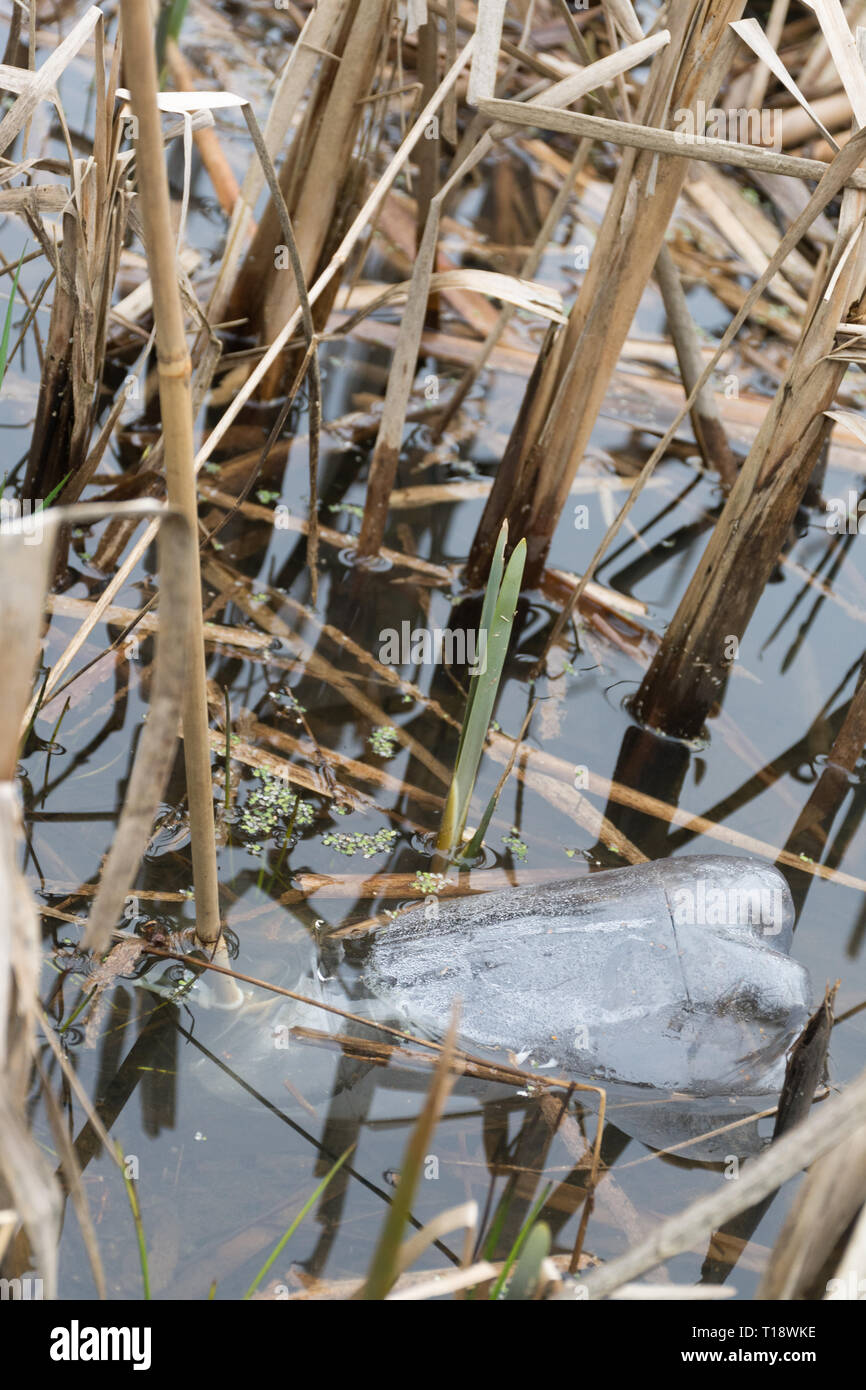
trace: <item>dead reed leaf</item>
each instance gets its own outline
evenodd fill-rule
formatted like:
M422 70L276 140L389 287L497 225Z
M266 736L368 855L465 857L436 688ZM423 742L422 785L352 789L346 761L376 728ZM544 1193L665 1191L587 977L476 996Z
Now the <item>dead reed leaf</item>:
M4 154L14 140L30 119L39 101L52 99L58 79L103 22L103 12L95 6L90 6L39 70L27 76L26 84L22 83L21 93L0 123L0 155Z

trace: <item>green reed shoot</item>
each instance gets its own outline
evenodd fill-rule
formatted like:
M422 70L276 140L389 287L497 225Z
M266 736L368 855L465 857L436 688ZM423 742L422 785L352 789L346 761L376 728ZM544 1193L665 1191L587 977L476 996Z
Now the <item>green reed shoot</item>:
M502 1296L507 1301L522 1301L531 1299L539 1284L542 1264L549 1254L551 1245L551 1235L549 1227L543 1222L537 1222L528 1232L517 1257L512 1276Z
M24 258L25 251L23 249L14 273L12 287L7 306L0 345L0 387L1 389L6 372L14 306L21 266Z
M320 1196L326 1189L355 1147L353 1143L343 1152L303 1206L254 1278L243 1296L244 1300L249 1300L262 1280Z
M533 1204L523 1223L490 1294L490 1300L496 1300L502 1297L507 1278L511 1270L518 1258L536 1222L538 1215L543 1208L553 1188L553 1184L549 1183Z
M454 770L436 843L437 851L450 856L462 840L483 749L499 688L520 590L526 554L526 541L521 539L504 567L504 554L508 532L504 521L497 541L482 609L479 633L479 651L485 654L484 670L471 678Z
M143 1286L143 1300L149 1301L151 1296L149 1266L147 1248L138 1196L134 1182L129 1176L126 1169L126 1163L121 1146L118 1142L115 1146L115 1157L121 1171L135 1226Z

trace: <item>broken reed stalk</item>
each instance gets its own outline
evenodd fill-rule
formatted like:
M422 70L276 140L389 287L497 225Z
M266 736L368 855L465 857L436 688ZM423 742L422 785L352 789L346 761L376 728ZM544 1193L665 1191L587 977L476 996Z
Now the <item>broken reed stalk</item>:
M858 190L846 189L842 200L837 241L825 274L824 286L785 375L695 573L636 696L633 711L647 725L678 737L696 737L721 694L744 632L778 560L785 539L808 486L832 424L824 413L831 408L848 364L830 357L840 322L860 322L866 319L866 245L861 235L866 196ZM863 110L866 114L866 74L861 67Z
M798 1191L772 1252L756 1295L759 1300L816 1300L833 1295L832 1280L827 1277L832 1270L836 1276L835 1289L843 1289L842 1297L852 1297L846 1286L853 1281L854 1297L862 1297L862 1268L850 1282L851 1266L844 1260L837 1264L846 1234L866 1201L866 1124L862 1124L843 1146L823 1155L810 1169Z
M584 1277L577 1292L573 1288L562 1296L598 1299L608 1297L614 1290L690 1248L695 1242L703 1241L726 1222L780 1188L782 1184L831 1151L842 1152L863 1127L866 1116L866 1072L862 1073L839 1095L819 1105L807 1119L743 1167L736 1182L725 1183L701 1197L680 1212L662 1221L630 1250Z
M197 531L197 502L193 462L194 444L190 378L191 368L177 278L175 240L172 229L161 125L158 109L154 33L148 0L121 0L124 59L133 112L137 122L136 154L140 209L153 297L159 389L169 501L185 515L194 535ZM200 581L194 585L189 615L188 664L183 706L184 753L189 806L197 936L206 947L215 949L221 938Z
M455 166L438 194L430 198L424 230L413 270L412 284L388 383L381 424L371 464L366 503L358 548L359 557L368 558L378 554L384 536L390 494L395 482L403 431L423 329L431 276L434 269L440 216L447 197L457 185L492 149L495 139L508 133L508 126L495 125L462 156L455 156ZM622 52L598 61L555 84L544 92L544 100L554 105L567 104L595 89L604 90L603 84L618 73L627 70L669 43L668 31L663 32ZM488 339L481 351L490 351L496 338Z
M539 582L553 535L639 303L654 268L687 171L686 159L665 157L646 150L623 154L601 230L584 281L565 328L547 342L542 364L530 383L531 407L518 419L472 546L466 578L472 587L482 584L502 520L508 518L512 534L526 535L528 550L525 582L531 587ZM745 0L691 0L672 9L670 19L671 43L655 57L637 115L640 122L663 127L673 110L696 110L699 100L711 105L730 57L728 24L741 14ZM484 101L482 108L490 114L502 104ZM627 129L626 123L603 121L604 125Z
M396 348L389 373L381 422L370 467L366 499L357 552L359 557L368 559L378 554L383 541L391 493L395 484L401 443L427 309L430 278L434 269L442 207L450 191L468 171L478 163L485 147L482 142L447 180L438 194L431 198L426 223L413 270L413 276Z
M805 861L803 865L822 862L827 853L831 826L843 802L852 788L852 774L866 744L866 657L860 667L857 687L845 715L841 728L834 739L821 773L801 811L783 849L791 859ZM788 879L799 918L812 877L795 871Z
M663 244L655 265L655 276L662 295L668 327L673 341L685 395L690 396L703 370L703 356L678 270L667 244ZM738 469L723 426L712 390L708 385L699 391L690 413L693 430L705 467L718 473L723 489L728 492L736 480Z
M315 279L339 210L339 198L351 160L387 23L389 0L360 0L357 6L348 8L341 29L342 45L325 58L311 120L300 127L279 178L292 219L301 263L307 284ZM299 304L294 277L280 269L275 253L281 241L278 213L272 204L266 208L231 296L232 316L249 316L270 343ZM278 393L285 365L278 362L263 384L265 395Z
M270 158L275 160L288 137L294 114L299 107L324 50L333 51L331 32L338 21L342 0L321 0L310 13L277 82L265 127L264 137ZM232 284L253 218L253 209L265 183L263 165L254 162L249 165L227 232L225 246L205 315L211 324L219 323L226 316Z
M866 132L858 131L827 168L818 187L792 223L764 271L755 282L726 329L684 404L644 465L622 507L599 544L583 575L567 601L548 638L536 672L540 671L547 651L558 640L581 596L645 484L665 454L678 429L725 352L787 257L840 190L853 187L852 174L862 160L866 141ZM533 373L536 379L545 352L549 352L551 339L549 334ZM530 393L526 393L521 411L527 410Z
M559 190L550 207L531 251L521 266L520 278L527 280L534 277L568 203L575 190L577 179L589 156L591 145L590 140L581 140ZM437 421L430 426L432 438L438 442L459 410L486 364L515 311L514 306L504 303L496 322L488 334L476 358L450 396Z

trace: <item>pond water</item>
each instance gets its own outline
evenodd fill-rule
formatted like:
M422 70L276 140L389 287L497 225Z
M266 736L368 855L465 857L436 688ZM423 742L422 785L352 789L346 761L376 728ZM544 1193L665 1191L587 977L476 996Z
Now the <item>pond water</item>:
M409 659L393 682L376 662L387 630L466 627L478 607L461 607L460 576L484 498L443 494L391 512L386 545L453 572L453 580L401 566L361 572L337 545L322 545L317 608L312 610L302 537L254 515L230 521L206 565L206 618L262 643L208 645L214 728L221 728L220 692L228 690L237 744L314 769L306 728L352 797L345 815L324 792L307 791L287 842L291 810L246 760L232 760L231 809L223 810L222 756L214 753L223 904L238 971L362 1012L366 941L345 929L417 896L407 885L432 864L426 847L456 750L467 673ZM43 996L68 1045L78 1074L135 1173L156 1298L238 1298L333 1160L353 1143L351 1158L297 1232L263 1285L279 1295L366 1272L431 1073L417 1064L378 1066L325 1038L289 1041L278 1086L264 1082L255 1046L283 1047L268 994L251 986L246 1019L229 1022L192 994L172 999L129 978L115 985L93 1047L87 1045L86 978L69 945L80 937L74 924L46 916ZM533 698L540 699L526 742L557 762L561 787L588 774L629 786L744 837L737 845L589 792L588 801L650 858L785 846L850 700L866 645L866 557L860 537L829 535L821 511L808 514L748 628L722 708L696 747L659 739L637 728L627 709L654 634L664 632L702 551L720 494L685 442L662 463L597 578L644 607L644 639L608 615L614 637L584 623L560 676L530 686L529 673L557 604L535 592L522 597L494 719L513 738ZM22 773L28 836L26 871L39 904L81 918L112 837L146 704L152 641L143 635L135 651L103 661L42 710ZM473 1197L489 1224L507 1206L496 1253L507 1251L534 1200L552 1183L542 1211L559 1254L572 1250L580 1221L596 1108L571 1097L571 1122L551 1137L549 1105L529 1088L459 1081L446 1104L412 1212L416 1224ZM661 1154L632 1136L628 1115L635 1097L611 1098L602 1146L603 1170L583 1249L601 1260L618 1255L654 1222L726 1180L726 1160ZM620 866L624 858L551 797L549 784L512 775L502 792L481 866L467 877L474 890ZM552 567L582 573L632 473L650 453L667 396L635 364L596 429L574 501L588 513L564 513L550 554ZM489 480L510 431L527 375L513 365L486 370L439 446L422 420L407 432L398 486ZM807 968L816 991L839 978L838 1013L854 1008L866 991L863 890L802 871L789 872L799 914L791 954ZM182 931L194 921L181 763L177 764L127 912L130 926ZM112 1298L139 1299L142 1279L127 1199L116 1169L76 1110L76 1141ZM749 1299L796 1188L791 1182L746 1223L671 1261L657 1279L728 1281ZM378 313L383 330L323 346L324 419L332 423L382 395L399 308ZM321 435L320 520L334 529L356 533L373 435L344 424ZM309 505L305 407L292 414L290 447L274 450L256 505L303 518ZM583 214L573 206L537 276L571 300L583 272L574 270L576 241L590 246L608 184L592 171ZM859 766L829 833L823 862L854 880L866 880L863 777ZM278 405L248 407L214 458L205 485L237 492L230 461L264 442ZM0 399L10 453L25 451L35 399L33 354L15 365L23 386ZM68 1210L60 1250L61 1297L89 1299L94 1293L80 1232ZM866 1012L835 1027L829 1079L842 1085L861 1069L866 1048ZM221 225L202 170L194 173L188 240L217 251ZM823 493L829 499L863 491L857 454L832 452ZM761 373L740 362L738 402L718 398L739 442L746 399L759 409ZM454 222L490 232L490 184L453 207ZM417 385L434 376L444 397L462 371L447 353L424 352ZM710 334L727 322L727 309L700 285L689 293L693 309ZM648 291L631 336L665 342L659 297ZM79 554L68 596L94 599L106 578ZM308 1010L293 1016L311 1030L376 1037L359 1025ZM56 614L47 628L44 663L53 664L78 622ZM151 553L115 602L138 608L155 575ZM503 768L485 756L472 811L476 821ZM461 1256L458 1238L429 1250L419 1266L440 1268ZM102 652L118 631L103 624L81 651L76 670ZM248 156L240 133L224 130L225 146L238 172ZM183 975L156 961L143 982L176 984ZM147 428L130 410L125 449L130 458ZM6 257L20 254L21 226L8 223L1 234ZM457 263L470 257L455 228L444 241ZM66 80L64 95L73 122L86 114ZM540 340L539 323L519 322L527 349ZM267 53L263 18L244 34ZM226 572L244 585L231 599L219 591ZM366 278L398 278L371 257ZM40 1104L33 1119L49 1150L50 1132ZM411 736L413 747L374 732L379 727ZM80 544L92 556L101 531L95 527ZM347 759L374 770L362 781ZM198 436L219 416L204 410ZM820 567L826 592L806 579ZM380 876L405 875L389 890Z

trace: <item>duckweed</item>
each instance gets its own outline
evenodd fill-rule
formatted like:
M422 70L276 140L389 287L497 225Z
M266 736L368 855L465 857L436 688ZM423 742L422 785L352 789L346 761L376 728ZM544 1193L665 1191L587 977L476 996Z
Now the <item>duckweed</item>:
M382 726L376 728L369 737L368 742L374 753L378 756L388 758L394 756L397 751L397 730L391 726Z
M513 829L510 835L502 837L502 842L517 860L521 862L525 861L528 855L528 846L521 838L517 830Z
M294 828L299 829L312 823L315 810L310 803L300 801L298 795L287 781L262 769L255 769L253 774L260 782L260 786L253 790L247 799L240 821L240 827L247 834L256 837L256 842L248 846L251 853L262 853L263 847L259 840L272 838L282 823L289 823L294 815Z
M374 854L386 852L392 848L398 834L397 830L390 828L382 828L373 835L357 832L327 832L322 839L323 845L334 848L339 853L349 856L361 853L365 859L371 858Z

